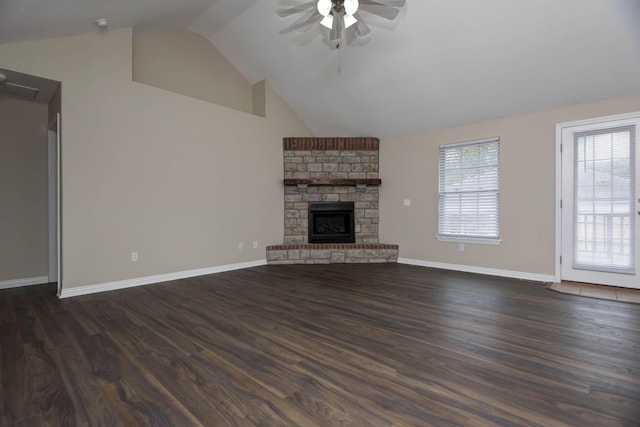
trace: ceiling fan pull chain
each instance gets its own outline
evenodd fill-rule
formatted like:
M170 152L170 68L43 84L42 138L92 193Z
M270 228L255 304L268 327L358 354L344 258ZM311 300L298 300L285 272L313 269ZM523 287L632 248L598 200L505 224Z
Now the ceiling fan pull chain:
M345 44L346 38L345 33L343 30L340 34L340 38L339 39L336 43L336 48L338 56L338 75L341 75L342 65L342 49Z

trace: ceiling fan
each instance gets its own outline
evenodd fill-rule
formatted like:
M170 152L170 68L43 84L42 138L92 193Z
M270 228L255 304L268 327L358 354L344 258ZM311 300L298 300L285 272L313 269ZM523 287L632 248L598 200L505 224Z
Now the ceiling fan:
M281 17L287 17L297 14L302 15L288 27L286 31L301 30L306 30L318 22L329 30L329 40L338 43L335 47L340 48L339 42L342 40L344 31L352 31L358 37L363 37L369 34L371 30L364 20L360 12L365 12L392 21L399 15L399 9L405 5L407 0L314 0L284 9L278 9L277 14Z

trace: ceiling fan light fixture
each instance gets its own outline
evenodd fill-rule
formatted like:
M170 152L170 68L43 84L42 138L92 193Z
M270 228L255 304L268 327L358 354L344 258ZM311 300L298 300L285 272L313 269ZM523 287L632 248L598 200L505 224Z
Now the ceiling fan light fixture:
M366 17L361 16L360 9L368 13L390 21L395 20L399 14L399 9L405 6L406 0L286 0L286 2L301 2L296 6L277 10L277 15L284 18L296 14L300 14L299 18L284 32L312 27L318 24L328 29L329 41L335 48L339 48L343 43L348 44L356 38L364 37L370 34L371 30L367 23ZM321 29L324 38L326 35L325 30ZM342 38L347 33L347 39Z
M357 0L345 0L343 5L344 5L345 14L348 15L352 15L358 11L359 5L359 1Z
M333 0L318 0L317 5L318 12L323 16L325 17L329 16L330 13L333 6L332 1Z
M332 29L333 27L333 23L334 19L333 15L329 14L325 16L320 23L324 26L329 29Z
M347 15L344 16L344 25L345 29L348 28L357 22L357 19L352 15L347 14Z

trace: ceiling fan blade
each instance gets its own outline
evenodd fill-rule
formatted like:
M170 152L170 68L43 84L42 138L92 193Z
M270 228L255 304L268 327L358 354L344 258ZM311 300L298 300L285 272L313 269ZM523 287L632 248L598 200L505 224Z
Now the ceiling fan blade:
M322 16L317 9L312 10L300 17L284 30L281 32L284 34L313 25L319 23L322 18Z
M282 9L277 9L277 15L280 17L286 17L298 13L305 12L313 8L315 9L318 1L311 1L306 3L305 3L294 6L290 8Z
M353 26L356 33L359 37L363 37L367 35L371 32L370 28L362 18L358 12L357 11L354 15L354 16L357 20L357 21Z
M368 4L367 5L387 6L396 7L400 8L405 6L406 2L406 0L361 0L359 1L360 5Z
M359 10L376 15L389 20L394 20L399 14L399 9L390 6L382 5L367 4L361 3Z

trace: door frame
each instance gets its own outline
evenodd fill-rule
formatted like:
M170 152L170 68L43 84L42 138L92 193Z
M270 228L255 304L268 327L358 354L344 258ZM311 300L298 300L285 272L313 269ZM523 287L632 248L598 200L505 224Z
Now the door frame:
M57 282L57 293L59 297L62 288L61 277L61 187L61 160L60 151L61 147L60 122L60 113L57 113L55 117L50 121L47 132L48 156L48 237L49 241L48 246L48 279L50 283Z
M555 213L555 235L556 239L555 250L555 282L560 283L562 279L562 266L561 262L562 248L562 180L563 173L562 166L562 136L563 132L566 128L582 126L603 124L614 121L625 120L640 119L640 110L636 112L586 119L568 122L564 122L556 124L556 145L555 149L556 157L556 178L555 201L556 210ZM640 128L636 133L636 139L640 134ZM640 156L640 149L635 153Z

